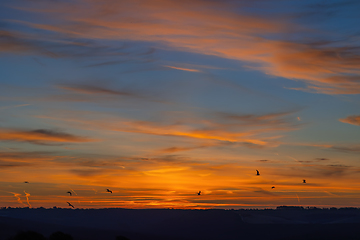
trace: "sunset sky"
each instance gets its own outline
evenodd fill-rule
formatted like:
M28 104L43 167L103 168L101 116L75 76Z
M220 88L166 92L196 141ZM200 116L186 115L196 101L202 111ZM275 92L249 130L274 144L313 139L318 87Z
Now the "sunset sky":
M0 2L0 207L68 207L68 201L78 208L124 207L129 208L260 208L289 205L325 207L360 207L360 1L249 0L13 0Z

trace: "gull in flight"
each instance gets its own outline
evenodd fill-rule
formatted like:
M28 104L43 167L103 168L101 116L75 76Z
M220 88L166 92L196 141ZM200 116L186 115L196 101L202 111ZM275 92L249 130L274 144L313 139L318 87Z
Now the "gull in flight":
M67 193L71 196L72 196L72 194L69 190Z
M108 189L107 188L107 192L113 193L112 192L112 191Z
M261 174L258 172L260 171L256 170L257 174L256 173L257 176Z
M303 179L303 183L306 183L306 181L307 180Z
M71 204L72 203L67 202L69 206L71 206L73 208L75 207Z
M201 195L201 191L200 190L197 194L197 195Z

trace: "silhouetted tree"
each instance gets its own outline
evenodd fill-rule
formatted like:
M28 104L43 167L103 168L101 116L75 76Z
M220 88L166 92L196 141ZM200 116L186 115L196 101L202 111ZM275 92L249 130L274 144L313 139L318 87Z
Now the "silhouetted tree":
M46 239L42 234L32 231L28 231L26 232L19 232L18 234L8 240L46 240Z
M55 232L50 235L49 240L73 240L73 237L71 235L63 233L64 232L59 231L57 232Z

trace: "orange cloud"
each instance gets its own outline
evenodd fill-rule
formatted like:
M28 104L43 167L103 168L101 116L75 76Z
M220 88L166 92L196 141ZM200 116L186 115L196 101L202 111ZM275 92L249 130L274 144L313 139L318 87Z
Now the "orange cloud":
M240 206L274 206L280 205L279 202L290 205L292 196L298 194L301 200L311 199L311 205L317 205L324 201L330 201L332 205L345 203L349 201L348 197L356 199L360 191L357 179L359 168L354 166L335 165L326 163L301 164L297 163L291 164L278 162L274 164L239 160L233 163L228 163L224 158L218 159L218 163L206 161L199 159L186 158L174 155L144 159L133 157L79 155L70 157L60 157L55 161L48 161L45 167L41 165L29 172L27 168L15 173L2 170L2 176L8 183L0 182L3 192L12 192L16 198L8 196L1 196L6 206L15 206L20 203L16 202L21 196L15 188L24 188L23 178L30 179L25 194L31 192L31 207L44 207L63 206L67 197L66 192L73 189L78 193L73 196L77 207L101 208L110 206L115 207L144 208L152 207L201 208ZM201 197L197 198L196 192L200 190L204 193ZM106 188L113 190L113 195L106 194ZM309 181L305 186L302 182L303 176ZM261 171L261 176L256 176L255 168ZM270 186L277 186L273 191ZM31 188L37 189L36 194Z
M23 53L27 52L28 53L41 53L47 55L51 55L51 53L46 53L41 46L38 46L33 42L26 39L26 35L21 33L12 31L4 30L0 29L0 51L3 52L8 52Z
M44 162L49 161L55 160L59 156L54 156L48 153L42 152L0 152L0 167L3 169L19 167L29 167L38 166L42 164L44 164Z
M106 94L117 95L130 96L134 95L134 94L127 92L121 91L117 91L101 87L97 86L85 85L60 85L59 88L66 90L80 93L85 94Z
M82 116L74 114L68 118L60 118L44 116L37 116L42 118L58 120L74 124L76 126L90 130L94 129L154 135L169 137L178 137L196 139L201 142L194 149L200 146L216 146L226 144L237 143L249 147L255 147L276 146L280 143L276 140L282 136L277 135L269 136L269 133L281 131L289 131L297 129L298 126L292 123L292 119L288 116L293 112L286 113L282 113L259 115L249 115L221 114L216 113L212 115L213 120L197 117L181 120L176 118L175 122L163 122L141 121L133 119L118 118L111 116L102 116L98 114L96 118L87 119ZM170 151L189 150L193 147L189 149L184 148L168 149L164 151ZM209 143L203 141L221 141ZM193 125L197 122L196 127Z
M353 116L349 116L344 119L339 119L340 122L346 123L354 125L356 125L360 126L360 115L351 115Z
M359 72L360 66L359 55L356 48L348 47L346 41L335 46L328 42L308 43L279 39L275 36L297 30L312 39L314 31L298 26L290 21L278 21L259 14L256 17L238 13L232 9L238 9L228 2L212 2L200 0L194 1L167 1L163 0L149 1L141 0L116 2L108 0L101 1L85 0L71 3L52 2L51 4L23 7L22 10L39 12L58 20L51 24L23 23L33 28L41 29L62 34L76 38L95 39L128 40L158 42L165 44L169 48L249 62L252 68L261 70L268 74L293 79L304 80L308 86L305 90L330 94L360 94ZM182 70L189 71L189 69L176 68ZM87 8L82 7L86 2ZM272 36L267 38L267 34Z
M179 70L193 72L202 72L200 70L187 68L178 67L172 66L165 66L167 65L163 66L166 67Z
M56 131L41 129L29 131L22 130L18 130L0 129L0 140L12 141L23 142L28 142L36 144L43 144L66 143L72 143L89 142L94 141L94 139L86 138L73 135Z
M164 153L173 153L181 151L185 151L197 149L207 147L205 146L197 146L193 147L172 147L164 149L163 149L159 152Z

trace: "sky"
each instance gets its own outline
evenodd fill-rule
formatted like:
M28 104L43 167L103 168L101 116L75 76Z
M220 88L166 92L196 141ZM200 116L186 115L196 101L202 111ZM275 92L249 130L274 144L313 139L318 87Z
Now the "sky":
M180 208L193 209L216 208L232 209L243 208L272 208L283 205L327 207L360 207L360 60L359 1L255 0L182 0L13 0L0 3L0 207L68 207L69 201L77 208Z

